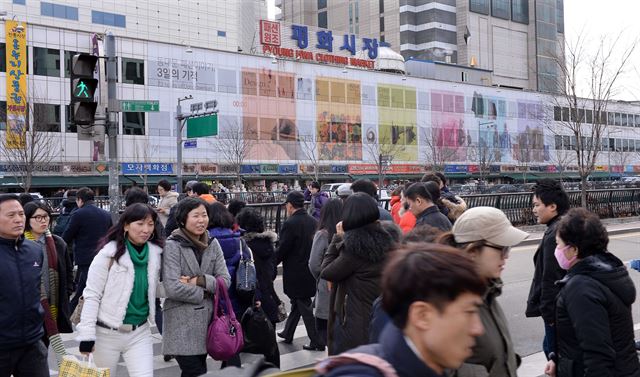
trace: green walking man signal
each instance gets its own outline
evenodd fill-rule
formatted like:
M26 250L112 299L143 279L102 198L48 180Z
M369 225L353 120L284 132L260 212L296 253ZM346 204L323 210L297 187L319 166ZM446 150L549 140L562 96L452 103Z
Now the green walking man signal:
M94 73L98 59L98 57L90 54L77 54L72 57L71 68L71 104L73 123L81 125L89 125L94 123L97 104L95 96L98 86L98 80L94 77Z

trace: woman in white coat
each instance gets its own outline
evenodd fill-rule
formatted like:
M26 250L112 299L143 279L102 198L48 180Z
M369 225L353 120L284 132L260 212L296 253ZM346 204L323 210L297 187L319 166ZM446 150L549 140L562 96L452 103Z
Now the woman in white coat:
M80 352L84 354L92 353L97 367L110 368L112 376L117 376L117 364L122 354L130 377L153 376L153 351L150 324L154 323L156 291L158 285L163 241L155 226L157 215L153 208L146 204L138 204L128 206L116 225L111 228L104 239L104 245L96 255L89 269L86 288L83 293L84 301L80 322L77 327Z

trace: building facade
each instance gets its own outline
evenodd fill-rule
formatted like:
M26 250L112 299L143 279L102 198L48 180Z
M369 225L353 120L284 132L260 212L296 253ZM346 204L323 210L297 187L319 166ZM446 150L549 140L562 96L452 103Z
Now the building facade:
M555 61L563 58L564 32L564 0L416 0L342 1L320 0L316 1L280 0L277 4L281 11L280 20L305 24L359 34L374 35L390 44L393 49L407 59L430 60L459 64L494 71L494 85L557 93L558 84L563 81Z
M468 178L485 169L495 176L515 174L521 170L552 173L559 170L575 170L575 163L566 158L575 142L569 133L550 127L569 118L569 112L549 94L412 77L360 68L350 69L314 59L288 59L238 52L236 41L204 48L191 39L191 53L183 45L142 38L128 29L134 18L126 13L123 26L108 26L117 37L118 75L117 94L119 99L159 101L159 112L124 112L119 115L118 156L124 183L139 181L141 176L174 177L177 151L176 111L177 99L190 95L194 98L181 104L186 113L192 104L216 100L219 108L217 136L193 139L184 148L183 169L185 177L233 177L236 172L223 149L239 137L248 147L239 168L243 176L253 179L275 176L308 177L316 168L326 180L373 175L377 171L376 158L381 154L391 155L393 162L387 173L397 176L417 176L437 164L450 174ZM69 59L75 52L90 52L93 33L106 27L101 23L91 22L96 11L89 9L52 8L54 15L76 18L73 22L49 15L48 3L33 1L35 8L16 15L16 20L23 22L27 35L27 70L28 100L33 109L29 128L50 136L56 143L55 155L51 162L37 168L35 185L75 185L106 182L104 140L79 140L77 127L69 122ZM632 174L640 172L640 135L640 105L612 102L607 109L611 132L602 141L605 147L597 162L598 170ZM11 163L5 160L0 163L1 185L15 186ZM0 106L6 107L7 65L0 65ZM278 41L296 44L290 29L283 23L279 28ZM5 62L8 49L6 37L0 41L0 62ZM7 117L4 112L0 125L0 137L6 137ZM4 3L6 9L26 7L13 1ZM121 24L122 18L108 16L106 21ZM316 35L309 34L309 46L317 43ZM594 117L585 110L586 124ZM295 56L306 49L299 48L290 52Z

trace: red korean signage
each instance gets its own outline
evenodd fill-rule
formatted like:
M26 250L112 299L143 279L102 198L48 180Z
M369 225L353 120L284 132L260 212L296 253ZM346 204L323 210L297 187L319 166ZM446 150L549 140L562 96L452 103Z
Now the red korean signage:
M281 46L281 40L280 23L278 22L264 20L260 20L260 40L262 45Z
M376 164L351 164L349 165L348 166L348 170L349 174L359 175L370 174L378 174L378 165Z

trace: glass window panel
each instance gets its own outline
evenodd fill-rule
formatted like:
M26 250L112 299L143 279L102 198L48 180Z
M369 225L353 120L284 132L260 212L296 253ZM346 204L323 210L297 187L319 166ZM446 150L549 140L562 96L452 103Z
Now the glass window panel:
M554 120L557 121L561 121L561 108L558 106L554 106Z
M491 8L492 16L497 18L508 19L510 18L510 0L492 0L491 4Z
M0 130L6 130L6 108L7 104L6 101L0 101Z
M469 6L469 10L472 12L479 13L487 15L489 14L490 7L490 3L489 0L470 0Z
M123 77L122 82L132 84L144 85L144 62L143 60L127 58L122 58L122 65Z
M586 110L586 122L589 123L593 123L593 111L591 110Z
M145 135L145 112L124 112L123 115L123 134L128 135Z
M529 7L528 0L511 0L511 15L512 21L527 24L529 23Z
M318 13L318 27L321 28L327 28L327 12L326 11Z
M60 54L59 50L55 49L51 49L36 47L34 47L34 74L37 75L55 77L60 77Z
M33 129L37 131L46 132L61 132L60 105L46 104L41 104L35 103L33 107Z
M72 117L70 109L70 105L65 105L65 129L67 133L77 133L77 127L71 120Z
M322 9L327 8L327 0L318 0L317 3L318 9Z

